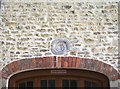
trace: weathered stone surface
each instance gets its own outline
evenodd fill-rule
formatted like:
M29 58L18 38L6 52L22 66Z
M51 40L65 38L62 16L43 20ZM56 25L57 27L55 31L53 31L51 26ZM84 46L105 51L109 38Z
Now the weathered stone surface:
M54 39L59 38L65 38L69 40L72 44L72 48L71 49L66 55L90 58L100 60L104 62L108 63L116 68L119 68L117 64L119 57L117 50L118 51L118 25L118 3L116 2L69 2L65 3L61 2L27 2L26 3L20 2L2 2L2 6L0 16L0 69L2 69L4 65L9 63L10 62L20 59L31 58L45 56L53 56L53 53L51 51L51 44ZM70 66L74 65L79 66L79 63L75 64L73 59L70 61L71 58L65 62L63 66L67 67ZM82 64L80 61L80 66L81 64L84 69L84 66L90 67L91 66L94 70L95 65L92 65L91 60L90 62L86 60L86 64ZM108 69L102 69L102 67L101 67L96 70L111 71ZM14 71L15 71L14 66L12 66L13 70ZM102 64L97 64L100 66L104 65L101 63ZM34 65L29 65L32 66L36 66L36 64L32 64ZM87 63L90 63L91 65L87 65ZM37 64L37 66L41 65L42 64ZM74 64L70 64L73 62ZM28 66L24 67L27 68Z

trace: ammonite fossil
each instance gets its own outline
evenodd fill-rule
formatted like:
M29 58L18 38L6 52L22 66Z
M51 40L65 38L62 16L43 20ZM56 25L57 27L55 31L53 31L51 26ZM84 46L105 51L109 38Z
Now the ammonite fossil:
M51 47L51 49L53 53L53 54L58 55L62 55L67 53L67 52L70 48L70 44L68 40L67 39L59 38L60 39L56 39L52 42Z

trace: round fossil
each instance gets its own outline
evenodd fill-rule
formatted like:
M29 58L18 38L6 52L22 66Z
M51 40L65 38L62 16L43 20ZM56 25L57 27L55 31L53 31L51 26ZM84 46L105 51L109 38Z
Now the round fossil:
M60 39L56 39L52 42L51 47L52 53L56 55L62 55L66 53L70 48L70 44L68 40L61 38L62 39L58 38Z

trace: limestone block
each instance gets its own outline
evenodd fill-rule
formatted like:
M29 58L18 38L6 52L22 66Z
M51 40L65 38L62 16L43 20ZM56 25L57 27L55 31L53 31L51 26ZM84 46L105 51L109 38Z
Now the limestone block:
M68 38L73 45L73 48L77 48L77 50L72 50L66 55L72 55L81 57L85 57L98 59L105 60L105 62L109 62L104 58L111 59L117 59L117 56L113 57L115 52L118 50L118 30L117 26L118 24L118 10L117 3L113 2L114 3L106 2L76 2L72 3L72 2L67 3L55 2L41 2L33 3L28 2L24 3L12 2L5 2L3 5L2 13L0 15L0 44L2 49L1 52L5 52L0 56L4 57L8 57L13 59L16 58L38 57L39 56L52 55L50 47L52 41L56 38ZM6 47L8 52L9 56L4 56L7 55L6 51ZM113 55L105 55L107 54L113 54Z
M107 48L108 52L109 53L113 53L117 51L115 47L109 47Z
M87 44L88 43L94 43L94 39L90 38L84 38L84 42Z

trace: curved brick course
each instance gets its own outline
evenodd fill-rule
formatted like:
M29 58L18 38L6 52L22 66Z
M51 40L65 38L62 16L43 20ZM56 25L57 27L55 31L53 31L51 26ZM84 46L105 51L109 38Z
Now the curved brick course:
M39 58L25 59L17 61L15 61L5 66L7 67L3 68L2 73L3 80L4 79L8 79L9 76L16 72L21 71L28 69L43 68L74 68L81 69L90 70L102 73L109 77L110 80L113 81L118 79L118 72L111 66L110 65L97 60L89 59L85 58L71 57L59 57L53 56L49 57L41 57Z

